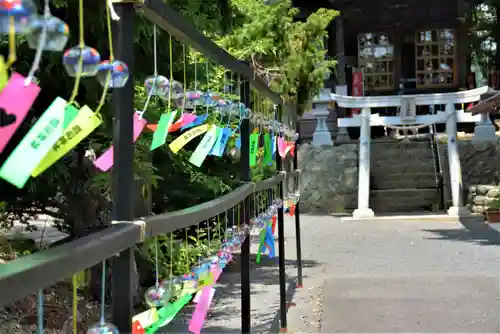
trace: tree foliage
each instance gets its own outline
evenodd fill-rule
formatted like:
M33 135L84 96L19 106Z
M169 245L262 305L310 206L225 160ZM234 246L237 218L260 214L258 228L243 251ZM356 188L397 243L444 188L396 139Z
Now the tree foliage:
M166 2L194 22L198 28L239 59L250 61L257 74L269 78L270 86L292 102L298 89L305 88L309 93L298 101L303 103L321 87L325 74L334 63L326 59L323 41L327 37L325 29L338 12L321 9L302 22L293 20L297 12L288 0L267 6L260 0L203 1L167 0ZM103 109L104 124L70 153L37 178L31 179L24 189L20 190L0 181L0 200L4 224L9 225L14 219L26 222L35 214L46 213L56 218L60 228L76 237L82 236L104 227L111 220L110 173L98 173L86 155L90 148L98 155L110 146L112 131L112 117L108 103ZM172 154L166 145L153 152L148 151L152 133L145 132L135 144L134 176L138 183L153 184L154 211L175 210L209 200L229 191L239 184L237 158L230 156L215 159L209 158L200 169L187 162L197 143L190 144L177 155ZM60 53L45 53L38 77L42 90L29 116L6 149L0 156L0 163L4 161L30 127L57 96L68 98L73 82L62 66ZM205 71L206 60L188 47L175 42L173 46L172 70L176 80L181 81L187 76L188 85L192 87L196 75L199 86L206 84L214 91L223 89L222 73L227 71L209 61L209 71ZM142 109L146 96L142 84L143 80L153 72L153 25L139 14L136 18L134 42L136 95L136 108ZM84 25L86 44L97 49L105 60L109 55L108 42L105 37L105 1L85 1ZM65 20L70 27L71 35L68 47L77 46L78 26L78 1L51 1L53 15ZM97 106L102 89L97 80L90 78L82 81L77 99L80 105ZM158 72L167 76L170 71L168 33L158 30ZM34 55L21 36L18 40L18 60L15 66L17 72L26 74ZM154 101L147 110L146 118L154 124L167 107L162 101ZM260 167L254 174L262 177L268 168ZM0 46L3 54L7 54L7 45L4 41ZM195 75L195 62L199 65Z

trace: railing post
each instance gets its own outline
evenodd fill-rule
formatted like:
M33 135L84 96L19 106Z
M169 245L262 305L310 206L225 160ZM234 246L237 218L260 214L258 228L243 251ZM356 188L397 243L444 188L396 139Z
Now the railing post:
M468 215L470 213L463 204L463 198L462 180L461 167L457 139L457 116L454 104L452 103L448 103L445 108L446 112L446 130L448 141L447 145L448 151L449 167L452 198L452 206L448 210L448 214L452 216Z
M250 333L251 329L251 300L250 277L250 236L248 231L241 248L241 333ZM251 176L249 154L250 132L250 120L246 117L241 121L240 130L241 149L240 150L240 178L241 182L251 182ZM248 79L242 77L240 81L240 94L241 102L248 108L250 108L250 85ZM250 197L247 197L244 202L243 215L240 215L241 219L240 226L248 223L250 211Z
M284 229L284 205L278 209L278 238L279 258L278 256L279 264L279 274L280 296L280 332L287 332L287 317L286 294L286 279L285 256ZM275 155L276 163L276 168L278 172L282 172L282 160L278 152L278 148L277 146ZM281 123L282 117L282 106L278 106L277 121ZM281 182L278 188L279 190L279 198L282 199L284 198L283 186L283 182Z
M358 185L358 208L353 213L353 218L369 218L374 216L373 210L369 207L370 187L370 161L371 129L370 127L371 109L365 106L362 110L361 127L360 131L359 150Z
M112 173L113 208L113 218L117 221L133 221L133 208L134 208L132 195L133 183L133 126L134 104L134 84L133 80L134 74L134 53L133 48L134 38L134 19L135 15L134 4L130 3L115 3L115 10L121 19L115 23L116 30L114 34L115 38L113 42L117 59L125 62L129 66L130 75L125 87L113 90L113 102L112 106L114 118L113 131L114 160L115 164ZM112 312L113 322L118 328L121 333L132 333L133 301L133 274L134 258L133 247L121 252L118 256L113 258L112 265Z
M302 266L301 243L301 238L300 215L300 195L296 204L295 213L295 229L296 239L297 273L297 288L303 288ZM296 142L294 155L293 162L293 168L295 172L298 170L298 153L300 142L300 135ZM296 132L300 134L300 121L296 121ZM300 183L297 179L296 185L299 187ZM299 178L301 176L296 174L296 178ZM296 189L295 190L300 192L300 189Z

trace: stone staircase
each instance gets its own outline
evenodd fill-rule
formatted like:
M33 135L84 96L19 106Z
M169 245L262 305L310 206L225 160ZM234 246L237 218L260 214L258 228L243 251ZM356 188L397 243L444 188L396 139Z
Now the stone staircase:
M371 149L371 180L370 203L371 208L377 213L413 212L434 211L440 202L440 192L437 191L433 156L429 140L419 142L403 142L387 141L381 142L373 141Z

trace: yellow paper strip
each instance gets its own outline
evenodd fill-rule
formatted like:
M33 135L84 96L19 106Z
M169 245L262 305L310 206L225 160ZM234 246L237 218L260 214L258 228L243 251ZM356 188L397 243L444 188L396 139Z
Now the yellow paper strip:
M177 153L178 151L192 140L198 136L204 133L208 130L209 126L208 124L204 124L204 125L199 126L192 129L186 132L177 138L171 143L170 143L169 147L173 153Z
M97 115L87 106L83 106L80 110L78 114L73 120L63 134L31 174L34 177L38 176L77 145L92 132L102 123L102 119Z

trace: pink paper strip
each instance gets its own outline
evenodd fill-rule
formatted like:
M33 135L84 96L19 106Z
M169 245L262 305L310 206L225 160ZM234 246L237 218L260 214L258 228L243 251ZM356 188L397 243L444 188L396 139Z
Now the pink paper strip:
M282 137L278 137L277 140L278 148L278 152L279 154L283 159L286 155L286 151L287 145L285 141Z
M211 303L215 290L212 285L204 287L199 298L199 300L189 324L188 329L191 332L195 334L200 334L206 318L207 313ZM214 265L211 270L211 271L214 276L214 283L217 281L222 271L217 265Z
M183 127L192 123L197 119L197 116L191 113L184 113L182 119L182 127Z
M101 170L105 172L109 170L113 166L114 160L113 149L114 151L113 145L107 150L98 158L94 161L94 165ZM148 120L141 118L138 114L134 113L133 136L133 142L135 142L143 130Z
M33 83L25 86L25 78L17 73L13 73L9 81L0 94L0 123L0 154L5 147L25 118L38 95L40 91L40 87Z

